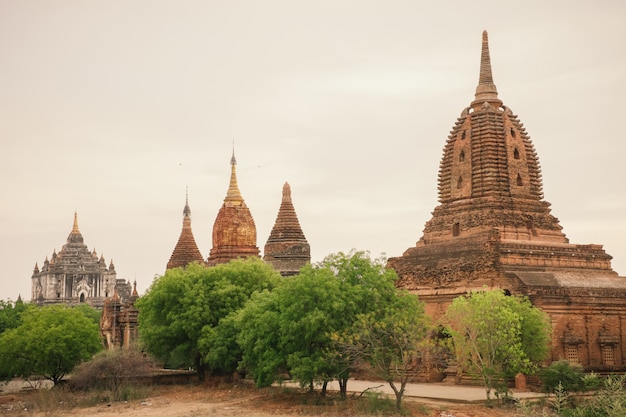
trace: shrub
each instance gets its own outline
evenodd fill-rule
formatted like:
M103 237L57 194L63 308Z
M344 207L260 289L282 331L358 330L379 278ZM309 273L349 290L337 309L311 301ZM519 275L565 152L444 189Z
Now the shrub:
M76 368L71 377L69 383L69 387L74 390L89 390L94 389L118 391L123 384L132 378L140 377L148 375L155 365L141 352L135 349L115 349L103 351L97 354L90 360L81 364Z
M573 364L565 360L564 360L554 362L549 366L541 370L539 374L544 392L554 392L560 384L560 388L568 392L579 392L585 389L584 379L585 375L582 366L577 364Z

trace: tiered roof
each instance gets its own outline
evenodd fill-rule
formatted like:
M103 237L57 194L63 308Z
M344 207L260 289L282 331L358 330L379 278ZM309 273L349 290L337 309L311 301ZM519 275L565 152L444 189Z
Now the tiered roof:
M451 237L455 223L458 234L464 236L484 232L486 228L498 228L506 234L505 238L522 239L533 238L565 243L567 240L557 219L550 214L550 204L543 200L541 171L535 149L521 122L499 98L492 76L487 33L483 32L480 74L474 102L463 110L448 138L440 165L439 176L439 196L440 206L436 208L432 219L426 226L423 239L434 241Z
M461 113L448 137L440 165L438 183L440 204L434 209L432 217L425 226L423 235L414 247L407 249L402 257L389 259L389 264L400 274L402 285L409 287L436 286L482 279L492 285L506 274L523 277L522 271L555 269L545 280L546 285L556 282L566 276L571 280L573 275L565 270L585 268L587 276L616 276L610 265L611 257L605 253L600 245L574 245L569 243L558 220L551 214L550 203L543 200L541 171L536 151L523 125L515 114L498 97L498 91L493 81L487 33L483 31L479 80L474 99Z
M47 256L40 271L36 263L34 273L63 273L71 271L83 271L83 273L106 272L113 272L115 270L112 259L108 269L103 254L99 258L95 250L89 251L87 246L84 242L83 237L79 229L77 212L75 212L72 229L65 243L57 254L55 249L49 261Z
M191 212L188 201L188 196L187 194L183 214L183 223L182 230L177 243L167 264L166 269L170 269L178 267L186 267L189 263L196 262L202 264L204 263L204 259L196 243L191 226Z
M268 239L264 249L264 260L270 264L284 276L294 275L298 273L301 267L310 262L310 247L301 228L292 202L290 185L286 181L283 188L281 205L273 228Z
M103 300L112 295L116 286L122 287L126 285L124 279L117 279L115 268L112 260L107 264L103 255L98 256L95 250L90 251L85 243L78 225L78 216L75 211L72 228L66 242L58 253L55 249L49 260L47 256L40 269L36 263L31 277L32 285L32 300L40 304L89 302L96 307L100 307Z

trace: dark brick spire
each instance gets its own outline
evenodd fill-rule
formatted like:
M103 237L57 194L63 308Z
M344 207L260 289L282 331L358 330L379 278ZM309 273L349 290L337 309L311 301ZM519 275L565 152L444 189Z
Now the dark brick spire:
M203 264L204 260L202 255L198 248L194 238L191 226L191 211L188 202L188 196L187 194L185 205L183 212L183 227L177 243L167 264L166 269L170 269L178 267L184 267L190 263L197 262Z
M284 183L282 197L282 202L273 228L264 249L264 260L269 263L284 276L294 275L299 272L300 268L310 261L310 247L305 237L298 220L291 198L291 189L288 183Z

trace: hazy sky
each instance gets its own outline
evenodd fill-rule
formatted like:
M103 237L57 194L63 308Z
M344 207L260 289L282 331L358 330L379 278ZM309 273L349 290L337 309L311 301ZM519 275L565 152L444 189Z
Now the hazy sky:
M626 275L626 141L622 127L626 112L626 2L620 0L591 2L553 1L387 1L348 0L180 1L0 0L0 234L0 299L30 298L32 270L66 242L76 209L85 243L115 265L119 277L136 281L142 294L157 274L162 274L180 233L187 186L194 234L205 259L211 248L212 226L228 187L233 140L237 159L239 188L255 219L261 252L279 211L283 182L289 181L299 221L311 246L313 262L328 254L353 248L396 257L415 244L437 203L438 166L448 134L462 110L473 100L478 78L482 30L488 30L494 80L501 98L523 122L535 146L542 167L545 198L572 243L603 243L619 275Z

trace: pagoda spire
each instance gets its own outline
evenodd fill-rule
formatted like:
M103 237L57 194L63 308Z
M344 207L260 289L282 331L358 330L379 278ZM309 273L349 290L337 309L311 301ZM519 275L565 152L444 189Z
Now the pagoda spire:
M77 211L75 211L72 229L68 237L67 241L68 243L77 244L83 244L83 238L78 226L78 222Z
M191 212L188 201L188 187L186 187L186 200L183 213L184 217L184 219L191 216Z
M266 243L264 250L264 260L270 264L284 276L288 276L297 274L302 266L310 262L310 246L305 237L300 225L292 202L291 193L291 188L288 182L284 182L282 193L282 200L274 226Z
M183 227L177 243L166 266L166 270L172 269L178 267L186 267L189 263L196 262L200 264L204 263L203 257L198 248L192 231L191 222L191 212L188 201L188 187L186 190L186 196L185 205L183 213Z
M497 107L503 104L498 98L497 89L493 81L488 41L488 36L487 31L483 31L482 36L482 44L480 64L479 82L475 94L475 99L472 105L481 105L485 102L494 103Z
M238 187L236 172L236 164L237 164L234 151L234 145L231 160L230 162L231 166L231 174L228 191L226 196L223 202L230 202L239 205L243 202L243 198Z
M73 233L81 234L80 233L78 225L77 215L77 211L76 210L74 214L74 218L72 232Z
M214 222L212 237L213 246L205 263L210 266L228 262L233 259L259 256L259 250L256 244L256 226L253 218L241 194L237 184L236 169L236 160L233 146L233 151L231 159L231 176L227 194Z

